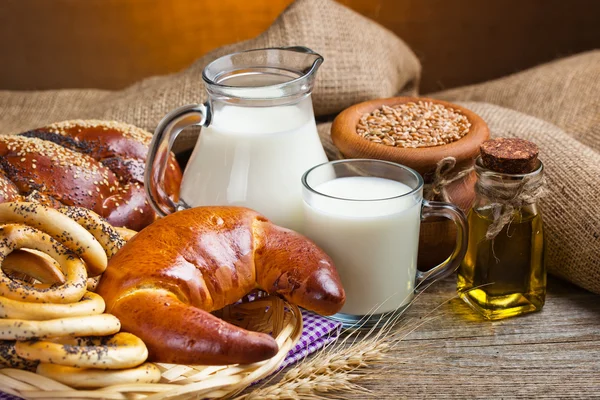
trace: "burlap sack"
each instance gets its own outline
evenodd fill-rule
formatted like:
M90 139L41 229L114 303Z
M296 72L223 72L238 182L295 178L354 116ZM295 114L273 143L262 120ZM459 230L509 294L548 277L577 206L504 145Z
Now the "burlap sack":
M545 165L545 173L548 181L549 195L540 202L544 221L546 243L546 264L549 272L595 293L600 293L600 153L574 139L562 129L546 121L509 109L486 103L470 102L457 102L481 116L489 126L493 137L520 137L537 143L541 150L540 157ZM331 141L329 135L331 123L318 125L323 144L330 158L342 158Z
M549 272L596 293L600 292L600 153L579 142L555 125L513 110L486 103L465 102L460 104L476 112L488 123L493 136L520 137L537 143L540 148L540 159L544 162L549 191L548 196L541 201L547 249L546 256L546 264Z
M132 123L148 130L153 131L160 119L169 111L181 105L205 102L205 96L201 76L204 66L219 56L246 49L294 45L306 46L324 56L325 62L318 73L313 98L316 116L332 115L355 103L372 98L392 96L402 91L416 93L421 69L419 61L406 44L389 31L368 19L332 0L299 0L286 9L268 30L254 39L220 48L201 58L184 71L172 75L147 79L121 91L83 90L62 90L38 92L0 92L0 133L15 133L65 119L86 118L112 119Z
M520 112L480 103L468 103L469 107L482 116L490 126L493 136L516 136L532 140L540 146L549 182L550 195L542 202L548 249L546 261L549 271L591 291L600 292L600 51L592 51L563 59L489 82L441 92L432 96L451 101L481 101L507 107ZM518 112L541 118L536 119Z
M541 201L546 230L547 246L546 261L549 272L596 293L600 292L600 50L563 59L497 80L438 93L432 96L450 101L473 100L497 104L468 102L463 104L483 117L489 125L493 136L521 137L537 143L541 149L541 159L545 162L550 192L548 197ZM339 156L328 136L330 125L325 123L320 129L324 146L331 158Z
M163 115L177 106L205 101L200 74L205 64L218 56L243 49L287 45L305 45L324 55L326 61L319 74L314 94L315 112L320 116L333 114L354 103L372 98L393 96L404 89L414 90L420 74L420 64L405 44L388 31L331 0L299 0L283 13L270 29L256 39L219 49L199 60L186 70L174 75L147 79L122 91L78 90L21 93L17 92L0 92L0 129L2 133L18 132L59 120L75 118L101 118L121 120L152 130ZM553 122L564 129L537 118L494 105L482 103L464 103L467 107L480 114L489 124L494 136L519 136L536 142L542 150L541 157L545 163L551 193L543 202L548 250L547 263L550 271L587 289L600 293L600 156L600 131L598 123L600 52L592 52L540 67L496 81L440 93L439 97L454 101L471 99L497 103ZM318 129L330 158L339 158L339 154L329 139L330 124L321 124Z
M496 80L480 84L444 91L432 96L451 101L479 101L495 104L525 113L553 123L581 142L600 152L600 49L566 58Z

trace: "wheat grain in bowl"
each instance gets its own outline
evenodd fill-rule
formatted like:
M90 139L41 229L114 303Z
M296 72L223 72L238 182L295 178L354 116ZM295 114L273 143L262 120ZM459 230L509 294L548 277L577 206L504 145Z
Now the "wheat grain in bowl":
M453 108L427 101L418 101L390 106L384 105L369 113L365 113L358 122L356 129L358 134L372 142L390 146L409 148L441 146L458 140L465 136L469 131L471 124L466 116L458 110Z

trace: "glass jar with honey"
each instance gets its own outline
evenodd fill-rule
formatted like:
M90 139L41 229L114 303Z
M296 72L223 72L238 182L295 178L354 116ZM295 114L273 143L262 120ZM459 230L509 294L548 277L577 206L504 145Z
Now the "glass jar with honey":
M475 169L478 179L475 187L476 199L468 215L469 231L468 250L458 272L458 291L461 298L486 319L495 320L540 310L544 306L546 290L546 273L544 265L544 239L542 217L538 202L545 192L544 165L537 157L538 151L536 144L520 139L506 139L502 138L488 141L481 145L481 156L476 160Z

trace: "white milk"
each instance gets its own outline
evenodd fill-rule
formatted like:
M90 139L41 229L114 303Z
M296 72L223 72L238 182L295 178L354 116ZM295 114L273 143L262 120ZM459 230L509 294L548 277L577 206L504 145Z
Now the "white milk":
M182 199L191 206L208 205L237 205L251 208L263 214L277 224L300 231L302 219L301 177L306 170L328 160L318 137L310 96L296 104L284 106L256 107L243 107L226 104L216 105L213 113L211 126L202 129L198 142L191 157L183 180L180 194Z
M310 205L304 202L305 220L304 233L313 240L331 256L341 277L346 293L346 302L341 313L360 315L393 311L409 302L413 293L416 269L421 207L420 197L414 194L394 199L371 201L346 201L312 194L307 198ZM331 180L316 186L314 190L325 195L347 199L362 200L385 199L412 191L410 187L397 181L373 177L345 177Z

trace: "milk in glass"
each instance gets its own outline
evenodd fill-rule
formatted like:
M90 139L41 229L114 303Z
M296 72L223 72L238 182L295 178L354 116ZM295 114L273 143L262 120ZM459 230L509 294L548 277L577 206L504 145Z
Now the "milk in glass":
M306 220L304 232L331 256L341 277L346 293L346 303L340 312L355 315L378 314L396 310L409 302L413 294L416 271L421 209L420 197L411 194L400 196L413 191L409 186L393 180L375 177L354 176L337 178L319 184L312 189L326 196L311 196L309 203L304 202L304 213Z
M295 230L301 230L302 216L301 176L308 169L328 160L318 137L310 95L293 104L265 107L247 107L226 103L213 103L212 123L202 130L198 141L190 160L182 183L180 195L183 201L192 206L205 205L237 205L251 208L263 214L277 224Z

